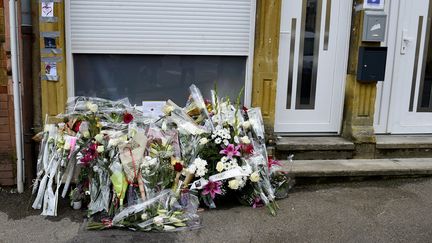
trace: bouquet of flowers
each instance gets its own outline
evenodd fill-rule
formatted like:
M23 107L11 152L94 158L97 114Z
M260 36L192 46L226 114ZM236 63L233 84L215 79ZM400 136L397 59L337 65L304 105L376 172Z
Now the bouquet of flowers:
M215 208L217 200L227 195L235 195L240 202L254 207L267 206L274 216L277 211L276 198L286 197L288 191L292 186L293 180L285 170L286 166L268 157L264 137L264 126L259 108L248 109L240 105L240 94L233 104L229 98L220 98L216 89L211 91L211 100L204 99L198 88L194 84L190 88L190 97L183 109L169 99L164 108L165 115L158 120L147 118L146 114L132 106L127 99L112 101L98 98L78 97L69 99L66 108L66 113L57 116L62 122L46 125L42 135L41 147L37 165L37 176L33 189L34 198L33 209L43 209L42 215L57 216L57 203L61 186L64 185L61 196L65 197L72 183L77 184L71 195L71 199L85 201L90 219L88 229L103 229L116 227L147 231L170 231L188 228L196 228L200 225L197 209L200 204Z

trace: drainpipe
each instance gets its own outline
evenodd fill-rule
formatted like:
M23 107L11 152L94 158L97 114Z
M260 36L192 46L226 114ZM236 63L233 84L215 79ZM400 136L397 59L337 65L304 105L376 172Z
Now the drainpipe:
M17 158L17 189L18 193L22 193L24 191L23 178L23 152L22 139L23 141L22 132L22 122L21 103L20 84L19 63L17 39L18 31L17 21L16 14L16 0L9 0L9 14L10 36L11 58L12 73L13 91L14 107L15 129L16 150Z

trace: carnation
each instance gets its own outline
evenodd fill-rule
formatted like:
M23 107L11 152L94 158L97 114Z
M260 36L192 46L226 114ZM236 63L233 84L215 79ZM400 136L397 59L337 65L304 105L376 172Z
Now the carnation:
M196 169L195 174L200 177L204 176L207 172L209 170L205 167L207 166L207 161L202 159L198 157L194 160L193 165L195 165Z

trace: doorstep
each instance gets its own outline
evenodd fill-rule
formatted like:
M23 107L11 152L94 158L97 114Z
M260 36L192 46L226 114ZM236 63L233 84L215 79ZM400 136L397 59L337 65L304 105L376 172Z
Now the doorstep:
M432 135L376 135L376 158L417 158L432 157Z
M400 159L363 159L341 160L294 160L291 167L285 168L297 177L339 177L362 176L402 176L425 175L432 175L432 158L404 158Z
M316 136L314 137L311 136L307 137L279 137L276 141L275 148L275 152L276 158L281 159L286 159L287 156L293 154L295 159L307 159L305 160L314 159L349 159L353 158L355 147L354 143L344 138L336 136Z

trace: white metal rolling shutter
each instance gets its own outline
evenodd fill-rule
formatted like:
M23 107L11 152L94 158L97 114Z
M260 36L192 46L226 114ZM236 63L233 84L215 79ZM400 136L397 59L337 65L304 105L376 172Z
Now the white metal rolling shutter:
M72 53L111 53L134 54L178 54L201 55L248 55L251 29L251 15L255 7L254 0L70 0L69 11L70 11L71 49Z

